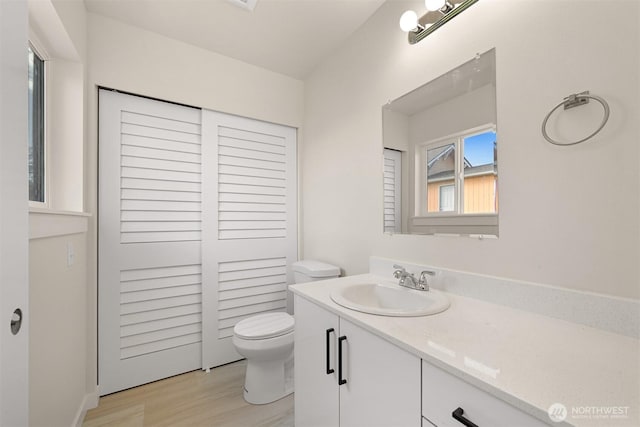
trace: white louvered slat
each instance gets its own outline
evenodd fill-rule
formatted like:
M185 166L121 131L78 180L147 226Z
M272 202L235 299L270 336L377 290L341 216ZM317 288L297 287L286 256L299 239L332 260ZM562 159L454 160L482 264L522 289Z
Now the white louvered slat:
M275 284L286 283L287 279L285 274L277 275L272 275L259 277L239 279L234 281L235 280L230 280L223 282L219 283L219 291L224 291L237 289L241 289L247 287L269 286Z
M124 123L122 123L122 134L152 138L181 143L199 144L200 139L200 135L193 133L186 133L176 130L169 130L160 128L156 128Z
M219 212L224 212L286 212L286 208L285 205L271 204L245 203L227 202L219 202Z
M142 322L130 325L125 325L121 327L121 337L128 337L136 335L148 334L152 332L156 332L181 326L190 325L201 322L201 313L195 313L186 315L164 318L153 321Z
M174 232L170 231L163 231L161 232L144 232L140 233L132 232L122 233L121 243L127 244L173 242L178 242L201 241L201 231L178 231Z
M121 196L121 200L144 200L167 201L179 201L200 202L201 200L201 194L196 192L174 191L170 191L151 189L122 189Z
M162 149L160 148L153 148L122 144L121 155L139 158L165 160L169 160L200 164L201 162L201 155L197 153L193 153Z
M218 315L220 320L227 319L240 316L260 313L264 311L282 309L286 308L286 302L283 298L282 300L280 300L262 303L249 306L243 306L235 308L223 310L219 310Z
M286 212L257 212L235 211L220 211L218 217L219 221L286 221Z
M219 302L219 310L224 310L242 307L248 307L263 303L277 301L286 301L286 291L262 294L253 294L245 297L232 299L221 299Z
M245 129L240 129L236 127L220 126L218 132L219 138L232 138L238 140L243 140L252 142L256 142L273 145L284 147L285 145L285 139L281 136L260 132L256 132Z
M162 160L151 158L136 157L128 156L123 154L121 164L122 167L127 167L165 171L186 172L198 174L200 173L200 163L195 163L170 160Z
M122 111L121 118L122 123L138 125L181 132L194 134L199 136L201 132L201 127L199 121L186 121L173 118L162 117L130 111Z
M152 200L121 200L121 209L124 211L134 210L141 211L193 211L198 212L202 210L199 202L176 202Z
M187 172L167 171L152 169L122 167L122 178L137 178L153 180L168 181L177 181L182 182L201 183L201 175L198 173Z
M129 314L120 316L120 326L124 326L153 321L168 318L192 314L201 313L201 308L200 304L189 304L187 305L183 305L161 309Z
M200 284L202 282L202 278L200 274L186 274L188 275L166 276L146 279L127 281L121 281L121 291L122 293L164 288L178 286Z
M277 186L265 186L245 184L230 184L221 183L219 186L219 192L224 193L250 194L253 195L270 195L285 196L286 188L283 186L275 187Z
M251 314L238 316L220 320L218 326L219 324L219 330L222 331L230 329L232 330L236 323L247 318L257 315L254 313ZM277 309L273 310L269 310L260 312L259 314L282 311L281 309Z
M136 135L121 134L122 147L138 147L169 151L170 152L182 153L201 154L201 145L189 142L183 142Z
M132 358L139 357L167 350L176 349L180 347L184 347L201 342L201 330L200 325L198 325L191 329L199 329L196 333L186 334L182 331L179 330L180 334L155 341L125 347L121 349L121 360L126 360Z
M257 186L271 187L280 188L286 188L286 184L284 180L279 178L272 178L266 177L252 176L228 174L219 174L219 182L221 185L226 184L235 184Z
M227 156L249 160L260 160L283 164L285 163L285 158L284 154L274 153L250 149L245 147L230 147L220 145L218 152L220 156Z
M275 161L260 160L251 158L238 157L219 155L219 165L225 165L253 169L261 169L274 171L278 171L285 172L285 167L284 163Z
M286 149L283 145L266 143L265 142L255 141L244 139L239 139L222 136L220 136L218 144L221 147L237 148L246 149L262 152L285 155L286 153Z
M173 211L123 211L121 214L121 221L201 221L202 214L198 211L189 212Z
M201 284L194 284L192 285L186 285L163 288L151 289L140 291L121 293L121 302L122 304L170 298L178 297L188 295L201 294Z
M250 221L219 221L219 230L248 230L271 229L282 229L286 227L286 221L270 221L266 220Z
M401 204L400 198L401 188L400 184L401 170L401 156L400 152L394 150L384 149L383 180L383 193L384 207L383 226L385 232L399 232L401 227Z
M257 229L235 230L223 230L219 231L219 237L221 240L246 239L261 239L278 238L282 238L286 237L286 229L282 228L283 229Z
M276 283L276 284L253 287L249 287L241 288L230 290L220 294L220 301L233 299L247 297L254 295L266 294L270 294L278 292L286 291L287 287L286 283Z
M194 294L166 299L162 299L132 303L125 304L121 304L120 311L121 315L157 310L183 305L200 304L202 301L201 295Z
M121 178L121 189L155 190L166 191L176 191L188 193L201 193L201 184L196 182L188 182L170 181L130 178Z
M249 177L254 177L276 179L282 181L284 181L286 177L285 171L283 170L259 169L248 166L240 166L221 163L220 162L218 170L220 175L235 175Z
M238 202L242 203L265 204L274 204L285 205L285 196L281 195L273 195L233 193L227 193L219 192L219 202Z

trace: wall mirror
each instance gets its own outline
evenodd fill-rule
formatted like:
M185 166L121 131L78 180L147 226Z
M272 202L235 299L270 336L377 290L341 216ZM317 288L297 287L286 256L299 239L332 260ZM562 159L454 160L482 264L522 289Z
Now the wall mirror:
M473 236L498 236L498 161L497 157L495 48L473 58L441 76L383 106L383 141L384 231L391 233L430 234L447 234Z

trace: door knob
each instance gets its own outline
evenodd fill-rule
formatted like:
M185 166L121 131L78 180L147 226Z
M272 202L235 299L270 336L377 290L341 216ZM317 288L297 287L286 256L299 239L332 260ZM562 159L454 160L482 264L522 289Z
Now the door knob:
M13 335L16 335L20 330L22 322L23 317L22 310L18 308L14 310L14 311L11 318L10 325L11 331Z

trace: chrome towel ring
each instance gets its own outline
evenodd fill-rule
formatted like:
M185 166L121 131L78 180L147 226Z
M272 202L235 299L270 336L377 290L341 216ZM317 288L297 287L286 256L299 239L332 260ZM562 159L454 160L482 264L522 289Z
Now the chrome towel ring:
M602 98L598 96L589 94L589 91L579 93L570 95L552 109L545 117L542 124L542 133L545 139L552 144L562 146L569 146L578 144L588 140L601 131L609 119L610 109L608 103ZM598 102L602 105L604 112L604 117L599 127L592 133L586 137L577 141L565 143L553 140L548 134L546 130L547 122L550 117L559 107L564 106L564 110L568 109L589 103L589 99L592 99Z

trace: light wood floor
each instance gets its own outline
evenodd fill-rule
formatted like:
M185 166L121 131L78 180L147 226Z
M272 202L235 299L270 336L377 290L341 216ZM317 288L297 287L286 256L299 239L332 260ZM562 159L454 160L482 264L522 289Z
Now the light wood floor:
M83 423L83 427L115 426L130 427L155 426L204 426L227 427L293 427L293 394L267 405L251 405L245 402L242 396L246 361L241 361L210 370L208 374L203 371L195 371L102 397L97 408L88 411Z

